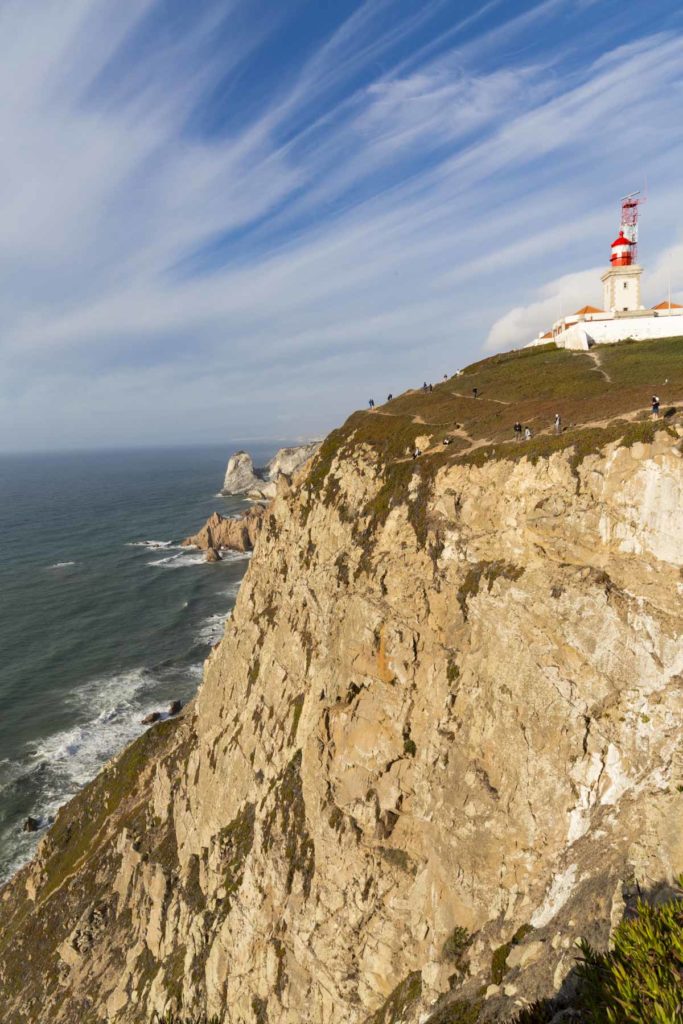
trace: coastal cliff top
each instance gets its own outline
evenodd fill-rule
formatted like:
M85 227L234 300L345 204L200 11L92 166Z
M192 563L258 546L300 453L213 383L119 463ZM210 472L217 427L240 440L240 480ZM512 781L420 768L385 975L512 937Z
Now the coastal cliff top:
M368 443L387 464L408 460L415 445L422 451L418 461L481 464L492 458L518 459L526 456L534 459L574 445L579 458L611 441L622 440L627 444L651 439L654 426L649 402L655 394L661 401L661 424L670 424L683 401L683 337L662 340L598 346L588 352L567 351L551 345L499 354L471 365L454 376L433 386L433 390L413 389L372 410L353 413L341 428L332 432L324 444L312 480L320 484L335 453L349 444ZM513 427L516 420L533 432L530 441L515 443ZM561 416L562 432L556 433L554 423L556 413Z

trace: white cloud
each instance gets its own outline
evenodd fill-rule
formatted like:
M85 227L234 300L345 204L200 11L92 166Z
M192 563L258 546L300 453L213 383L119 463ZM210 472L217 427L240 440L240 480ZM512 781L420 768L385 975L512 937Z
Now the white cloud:
M485 350L491 352L520 347L533 340L540 333L550 329L555 321L588 304L599 304L596 294L599 284L601 268L593 269L563 276L546 284L539 290L537 298L529 304L513 308L497 320L491 328L485 343Z
M616 199L632 185L637 153L646 153L670 209L681 197L679 178L683 144L670 129L679 115L683 37L660 34L603 56L592 66L564 68L564 51L478 66L478 59L503 43L510 46L563 6L559 0L544 4L492 31L482 32L460 48L457 24L406 60L391 53L448 6L433 0L382 33L389 0L368 0L290 76L244 112L236 73L276 27L264 18L250 26L248 1L218 4L178 38L152 32L148 23L162 8L155 0L40 0L41 19L15 0L0 6L0 137L4 141L0 177L0 361L0 429L4 448L86 436L96 441L203 436L211 429L251 434L300 414L303 431L329 426L355 402L451 370L479 352L523 343L565 311L599 300L599 270L568 272L597 261L616 222ZM672 247L670 218L658 213L654 187L649 218L651 252ZM222 91L221 126L213 135L198 128L196 111ZM627 116L630 164L615 176L614 152L621 153ZM665 295L664 268L654 266L650 281ZM238 16L234 33L218 31L233 10ZM683 264L679 247L671 255L677 269Z

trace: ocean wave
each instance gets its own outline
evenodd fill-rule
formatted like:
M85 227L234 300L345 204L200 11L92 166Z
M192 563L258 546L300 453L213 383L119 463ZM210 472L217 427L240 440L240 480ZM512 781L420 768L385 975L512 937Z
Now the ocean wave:
M214 614L206 618L200 625L195 635L196 639L201 643L213 645L221 639L223 635L228 612Z
M49 791L45 793L48 803L41 809L43 814L49 816L70 796L90 780L104 763L142 732L141 718L156 707L143 699L143 691L154 682L145 670L137 669L107 678L94 680L69 694L65 701L79 712L88 716L86 720L42 739L34 741L29 745L32 763L43 765L50 778Z
M152 711L160 711L178 696L177 686L142 667L105 677L96 678L70 692L64 700L79 719L78 723L27 744L24 756L10 764L5 761L0 762L0 790L19 785L34 792L32 814L44 826L52 821L59 808L95 776L104 764L146 730L141 720ZM3 854L0 874L7 878L32 855L38 835L20 833L15 827L0 834L0 850ZM183 672L188 681L196 677L195 671ZM164 709L160 718L169 717ZM160 689L167 691L162 698L159 693Z
M142 540L138 541L128 542L125 546L130 547L152 549L166 549L180 547L174 540L165 541L155 540Z
M48 569L58 569L76 566L78 563L75 561L60 561L49 566Z
M151 566L173 569L205 564L205 554L194 549L183 548L179 553L167 556L160 559L149 561L147 564Z

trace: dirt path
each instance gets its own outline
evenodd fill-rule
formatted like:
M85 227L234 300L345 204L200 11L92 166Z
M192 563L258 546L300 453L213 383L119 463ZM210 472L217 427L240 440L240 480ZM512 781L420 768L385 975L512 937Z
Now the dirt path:
M611 383L612 379L602 365L600 353L588 349L587 355L592 359L595 364L597 369L601 373L605 380Z
M485 394L480 393L476 399L470 394L469 395L453 391L448 392L454 396L475 401L492 402L496 404L501 404L505 406L508 406L512 404L511 402L492 398L487 398Z

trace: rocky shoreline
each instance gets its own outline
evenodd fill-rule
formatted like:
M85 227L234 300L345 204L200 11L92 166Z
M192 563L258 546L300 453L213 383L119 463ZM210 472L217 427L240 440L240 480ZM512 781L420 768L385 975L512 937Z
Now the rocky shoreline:
M206 562L216 562L221 560L221 551L228 550L243 552L251 552L262 527L263 518L269 503L281 490L286 489L291 485L292 475L306 464L318 450L319 442L315 441L298 446L281 448L264 469L255 470L251 455L244 451L237 451L229 458L221 495L244 494L247 499L257 502L239 517L226 517L215 511L198 532L181 541L182 546L195 548L206 551Z

